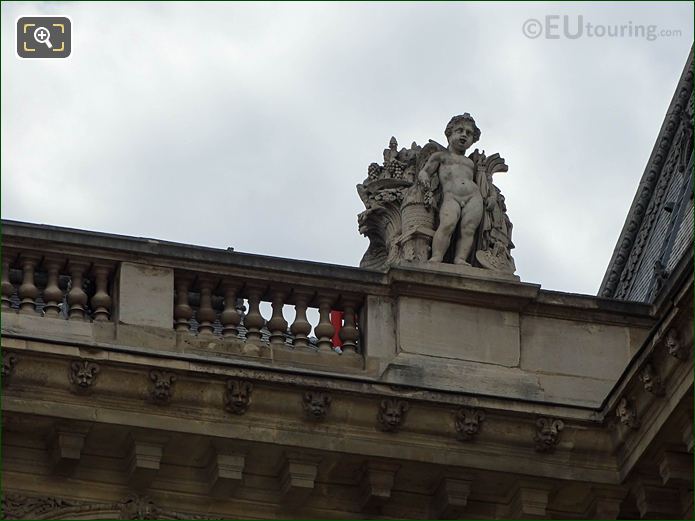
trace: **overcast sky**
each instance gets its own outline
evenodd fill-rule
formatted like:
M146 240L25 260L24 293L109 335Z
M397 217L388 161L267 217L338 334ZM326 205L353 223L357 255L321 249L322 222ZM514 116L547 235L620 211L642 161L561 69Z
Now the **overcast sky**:
M693 41L693 3L542 4L370 3L251 4L235 3L52 3L2 2L2 218L225 248L232 245L237 251L356 266L369 242L358 234L356 216L363 208L354 186L365 179L369 162L379 162L392 134L403 147L433 139L445 144L444 127L452 115L470 111L483 132L478 147L505 157L510 172L496 176L514 226L514 255L521 280L540 284L547 289L596 294ZM69 15L73 29L72 55L67 59L21 60L15 54L15 26L18 16ZM596 36L622 25L654 30L657 38ZM580 38L568 38L562 31L566 14L570 37L581 20L584 28ZM559 28L547 27L547 16L558 15Z

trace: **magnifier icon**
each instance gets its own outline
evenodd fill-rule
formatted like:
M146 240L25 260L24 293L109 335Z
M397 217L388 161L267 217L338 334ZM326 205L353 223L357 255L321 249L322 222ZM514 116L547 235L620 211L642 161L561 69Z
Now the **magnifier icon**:
M39 43L45 43L50 50L53 47L50 41L50 31L44 27L37 27L34 32L34 36L35 40Z

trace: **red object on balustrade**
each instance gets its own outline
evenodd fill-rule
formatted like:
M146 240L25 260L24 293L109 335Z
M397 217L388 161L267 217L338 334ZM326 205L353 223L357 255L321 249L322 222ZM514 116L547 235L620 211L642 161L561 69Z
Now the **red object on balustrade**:
M330 315L330 321L334 328L335 332L332 341L334 347L342 347L342 342L339 336L339 334L342 324L344 313L341 311L331 310Z

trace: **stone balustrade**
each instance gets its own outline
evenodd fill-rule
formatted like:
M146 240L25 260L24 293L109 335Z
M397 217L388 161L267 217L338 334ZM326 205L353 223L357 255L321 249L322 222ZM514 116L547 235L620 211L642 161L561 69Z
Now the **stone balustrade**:
M113 261L100 261L85 257L54 254L49 251L41 252L3 248L2 255L2 313L14 311L24 314L78 321L111 321L113 281L116 265Z
M239 339L256 344L284 348L332 352L334 347L340 347L343 354L356 354L360 349L360 336L358 315L362 307L365 296L357 293L331 291L301 284L289 285L279 279L262 281L179 270L174 270L175 297L173 310L174 328L178 333L188 333L202 338ZM341 311L341 324L338 331L331 320L330 312ZM319 317L317 323L312 325L307 312L314 308L314 315ZM263 317L262 305L264 301L271 310L270 316ZM294 315L290 324L284 316L293 311ZM340 341L337 346L333 346L336 333Z
M2 335L110 352L126 352L158 357L174 356L189 361L336 374L381 384L517 399L526 402L549 402L575 406L598 408L633 356L638 351L655 323L649 305L541 290L540 285L486 277L483 269L466 276L429 266L393 266L386 272L250 254L154 240L4 221L2 252ZM337 322L331 312L343 313Z

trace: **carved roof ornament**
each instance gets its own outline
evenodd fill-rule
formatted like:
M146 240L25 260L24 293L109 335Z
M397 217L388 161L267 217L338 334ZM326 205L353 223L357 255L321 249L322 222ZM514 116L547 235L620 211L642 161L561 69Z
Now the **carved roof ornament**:
M564 427L564 422L560 419L544 417L537 419L536 424L537 429L534 439L537 452L552 452L559 441L559 435Z
M366 209L358 217L359 231L370 239L370 244L360 263L361 268L386 269L390 266L407 263L428 263L429 269L444 264L479 268L512 276L515 271L515 264L510 252L514 245L512 241L512 224L508 217L504 196L493 183L493 174L509 170L503 159L497 154L487 155L477 149L466 155L466 151L480 138L480 130L468 112L451 118L445 130L448 147L431 140L423 148L413 142L410 148L398 150L397 140L393 136L384 152L383 165L369 164L367 179L356 187Z
M405 416L409 408L409 405L406 401L393 398L388 398L381 401L377 417L379 429L385 432L397 432L401 427L405 419Z

